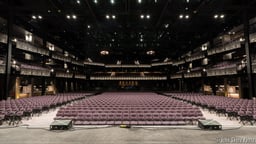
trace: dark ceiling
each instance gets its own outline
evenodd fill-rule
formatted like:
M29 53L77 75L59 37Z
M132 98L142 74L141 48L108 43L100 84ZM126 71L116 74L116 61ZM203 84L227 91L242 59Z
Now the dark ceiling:
M13 10L15 17L15 23L22 26L31 31L35 32L37 35L46 37L50 41L56 43L60 47L72 52L83 59L90 58L94 61L106 63L115 63L119 60L126 64L133 63L135 59L142 63L150 63L153 61L162 61L166 58L175 59L181 55L197 47L218 34L230 30L235 26L243 22L243 13L245 10L249 12L249 17L256 17L256 0L141 0L141 4L136 0L114 0L115 4L111 4L111 0L95 0L81 0L13 0ZM8 4L7 0L0 0L1 11L1 16L7 18L7 13ZM224 14L224 19L215 19L214 14ZM100 50L105 50L109 51L109 55L105 56L100 55ZM42 15L42 20L32 18L33 15ZM145 53L150 50L155 50L155 55L149 55ZM72 19L72 15L76 15L77 19ZM109 19L105 18L107 14L111 17ZM140 19L143 13L145 19ZM182 13L184 18L180 19ZM70 20L66 17L70 15ZM115 14L115 19L111 18ZM186 15L190 16L186 19ZM146 18L149 14L149 19Z

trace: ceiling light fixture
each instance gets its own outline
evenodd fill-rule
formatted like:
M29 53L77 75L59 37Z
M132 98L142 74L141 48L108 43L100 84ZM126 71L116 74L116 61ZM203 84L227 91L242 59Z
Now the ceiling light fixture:
M148 19L150 19L150 15L149 14L145 17Z
M138 3L142 3L142 0L138 0Z
M66 18L69 19L71 18L70 15L66 15Z
M215 20L216 19L219 17L216 13L214 16Z
M112 15L112 19L116 19L116 16L114 15Z
M35 15L32 15L32 19L37 19Z
M188 19L189 19L189 15L186 15L185 18Z
M220 17L222 19L226 16L223 14L221 14Z
M149 50L151 51L147 51L146 54L149 55L154 55L155 53L155 51L153 50Z
M140 18L143 19L144 19L144 15L140 15Z
M80 0L77 0L77 4L80 4Z
M92 27L89 25L87 25L87 28L90 29Z
M165 28L168 28L169 26L169 24L165 24Z
M94 0L94 3L97 4L99 2L96 0Z
M99 53L102 55L109 55L109 51L105 50L103 50Z
M77 16L76 15L72 15L73 20L74 19L77 19Z
M39 17L37 18L42 19L42 16L40 15L37 16Z
M106 15L106 19L109 19L111 17L108 15Z
M183 19L184 16L181 14L179 16L180 19Z
M115 0L110 0L110 3L113 4L115 3Z

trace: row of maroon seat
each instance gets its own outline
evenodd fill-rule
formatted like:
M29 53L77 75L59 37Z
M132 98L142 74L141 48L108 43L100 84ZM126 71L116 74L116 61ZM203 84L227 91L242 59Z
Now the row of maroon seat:
M41 113L42 111L50 109L60 105L65 104L71 101L80 99L84 98L85 93L67 93L65 94L50 95L44 96L39 96L26 98L6 100L0 101L0 121L7 120L14 122L16 120L20 120L24 116L30 117L32 115L36 113Z
M221 96L206 95L195 93L170 93L174 98L187 101L215 111L219 114L223 114L228 117L230 118L234 118L241 119L239 120L244 123L249 121L252 125L255 121L256 119L256 100L241 99L225 97Z
M87 125L94 124L92 125L103 124L117 125L121 124L144 125L159 125L188 124L203 118L203 116L199 108L181 101L170 98L152 93L103 93L103 94L85 99L81 101L79 101L59 110L55 118L56 119L70 119L74 121L74 124Z

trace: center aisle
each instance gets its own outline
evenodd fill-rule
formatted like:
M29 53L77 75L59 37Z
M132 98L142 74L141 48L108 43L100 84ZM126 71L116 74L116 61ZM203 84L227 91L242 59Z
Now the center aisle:
M31 127L29 128L49 128L51 123L54 121L54 117L55 117L59 109L60 108L55 108L57 109L51 110L50 111L46 113L47 112L43 112L41 115L37 116L34 116L28 120L24 119L21 121L24 122L20 125Z

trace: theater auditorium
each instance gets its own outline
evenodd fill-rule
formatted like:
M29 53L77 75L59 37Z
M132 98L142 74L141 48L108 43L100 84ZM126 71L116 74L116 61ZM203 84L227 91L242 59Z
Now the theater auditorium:
M0 144L144 144L196 144L233 143L256 143L256 85L256 0L0 0Z

